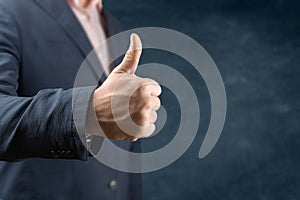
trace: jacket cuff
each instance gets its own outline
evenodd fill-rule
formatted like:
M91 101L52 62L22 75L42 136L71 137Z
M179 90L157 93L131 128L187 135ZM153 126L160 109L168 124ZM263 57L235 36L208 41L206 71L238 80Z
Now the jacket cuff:
M81 160L86 161L89 155L88 150L86 134L86 122L89 106L90 101L94 91L96 89L95 85L90 87L75 88L73 89L72 100L72 108L73 114L72 127L74 131L71 132L74 133L73 138L76 151L77 158Z

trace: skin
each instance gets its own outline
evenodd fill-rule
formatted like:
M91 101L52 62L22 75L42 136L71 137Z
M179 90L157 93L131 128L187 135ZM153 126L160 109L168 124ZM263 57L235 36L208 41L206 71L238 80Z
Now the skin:
M80 7L85 8L88 6L91 1L92 0L78 0L78 3Z
M121 64L115 68L105 81L94 93L92 103L96 114L96 118L99 123L102 130L107 138L115 140L126 140L135 141L141 138L148 137L155 131L155 127L154 123L158 117L156 112L159 108L161 104L158 97L161 93L161 88L158 83L151 79L138 77L134 74L137 68L142 51L142 44L138 34L132 34L130 40L130 46ZM118 122L126 125L125 130L117 125ZM133 121L138 126L132 126L128 121ZM117 104L112 105L112 99L114 99Z

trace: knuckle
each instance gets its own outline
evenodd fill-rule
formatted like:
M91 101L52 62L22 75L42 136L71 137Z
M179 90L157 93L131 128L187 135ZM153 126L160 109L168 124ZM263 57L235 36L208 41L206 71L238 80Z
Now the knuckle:
M127 51L126 54L126 59L130 60L134 59L134 52L132 51Z
M161 105L161 101L157 96L156 98L156 104L159 108Z
M148 99L143 105L143 109L147 110L151 109L152 105L150 101Z
M145 78L147 80L143 80L146 82L144 83L147 87L148 89L149 87L149 92L150 90L152 94L159 96L161 94L162 90L161 86L155 81L151 79Z
M159 86L159 85L155 80L148 78L144 78L144 80L146 84Z
M151 118L152 122L156 122L158 117L157 113L156 112L152 112Z
M158 85L158 89L157 89L159 94L163 93L162 92L162 89L160 85Z
M160 85L155 86L153 88L153 92L152 90L153 94L154 94L158 96L162 93L162 90Z
M138 125L143 126L147 125L148 121L148 119L146 115L142 112L139 112L136 116L134 120Z
M132 142L134 142L138 140L138 138L137 137L129 136L129 138L128 136L126 140L128 140Z
M155 124L152 124L148 126L145 134L147 138L148 137L150 136L155 132L156 128Z
M137 90L137 91L139 94L143 94L147 93L148 89L147 86L144 85L140 86Z

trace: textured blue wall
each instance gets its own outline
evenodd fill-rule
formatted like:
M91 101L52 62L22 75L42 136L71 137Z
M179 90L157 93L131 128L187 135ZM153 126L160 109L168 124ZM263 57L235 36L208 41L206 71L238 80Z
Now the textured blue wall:
M158 26L178 30L192 37L205 47L217 64L224 80L228 99L228 111L224 131L218 143L210 155L201 161L197 157L198 151L203 139L210 118L209 97L206 87L201 78L186 74L190 81L197 85L199 90L198 96L201 100L201 120L199 133L196 139L184 156L170 166L162 170L143 175L144 200L180 200L184 199L193 200L204 199L221 200L249 200L274 200L278 199L293 200L300 199L300 91L300 26L299 1L279 0L256 0L248 1L226 0L213 0L209 1L197 0L105 0L104 4L121 22L127 29L146 26ZM165 52L145 51L142 62L158 62L171 65L175 68L188 64L173 55L169 55ZM173 138L174 126L170 123L165 126L164 132L143 142L145 151L160 148ZM165 105L168 98L168 91L164 90L162 100ZM176 113L168 120L176 122Z

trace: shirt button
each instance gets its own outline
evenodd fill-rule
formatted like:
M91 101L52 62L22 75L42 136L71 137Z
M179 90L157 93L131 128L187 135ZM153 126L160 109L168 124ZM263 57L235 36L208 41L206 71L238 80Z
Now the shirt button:
M89 18L89 16L87 15L83 15L80 17L84 20L88 20Z
M108 185L110 189L110 190L115 191L117 188L117 181L114 179L112 179L109 183Z

